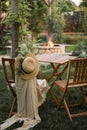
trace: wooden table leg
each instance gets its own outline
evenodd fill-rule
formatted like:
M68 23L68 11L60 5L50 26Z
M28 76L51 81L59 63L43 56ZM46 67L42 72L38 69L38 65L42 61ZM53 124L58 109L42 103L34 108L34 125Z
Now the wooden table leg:
M53 68L54 69L52 73L51 73L47 79L47 83L48 81L49 83L55 74L56 73L57 73L58 68L59 70L60 65L58 64L55 68L54 66L51 62L51 65Z

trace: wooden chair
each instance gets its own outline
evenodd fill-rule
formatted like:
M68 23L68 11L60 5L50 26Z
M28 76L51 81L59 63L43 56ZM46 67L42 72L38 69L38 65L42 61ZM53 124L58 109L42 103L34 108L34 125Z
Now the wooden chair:
M15 84L15 65L14 67L15 63L15 59L13 58L2 58L2 63L5 77L6 80L9 88L14 98L10 109L9 116L9 117L13 115L14 113L14 108L16 104L17 99L16 95Z
M56 102L58 109L62 107L62 104L64 108L65 108L70 120L72 121L72 118L75 117L80 116L87 115L87 112L80 112L73 114L71 113L71 109L69 108L70 106L74 107L78 105L82 105L82 103L87 103L87 95L86 97L87 92L84 91L86 91L87 83L87 58L76 58L78 59L71 60L69 61L67 71L67 76L65 80L59 80L55 81L55 84L58 89L60 93L60 97L59 98L56 96L54 96L54 98ZM75 103L76 104L72 104L70 105L66 98L68 96L65 94L69 92L67 91L72 89L71 88L77 89L76 92L77 92L76 95L80 95L78 94L78 90L81 91L81 97L82 95L81 102L79 104ZM72 91L70 91L71 93L72 96ZM52 92L52 87L51 90ZM70 100L71 102L71 99Z

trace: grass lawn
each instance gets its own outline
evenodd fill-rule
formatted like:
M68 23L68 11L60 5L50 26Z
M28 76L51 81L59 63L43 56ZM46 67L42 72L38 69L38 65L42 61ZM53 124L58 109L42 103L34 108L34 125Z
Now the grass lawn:
M57 110L56 106L53 102L52 99L48 93L47 96L46 100L43 105L39 108L39 113L42 120L41 123L40 123L33 128L32 130L87 130L87 116L75 118L74 117L73 122L70 121L66 113L65 109L59 110ZM7 88L6 81L4 77L3 70L1 66L0 67L0 124L7 119L9 110L12 100L12 96L10 92ZM7 129L8 130L12 130L20 125L22 125L18 123L20 122L17 123ZM81 110L82 108L83 110L83 107L79 107L76 109L75 108L71 111L74 112L76 112L76 110ZM46 77L47 75L46 71L45 70L44 73ZM84 110L87 110L87 106L85 106ZM76 96L75 98L74 96L75 100L77 100ZM76 92L73 91L74 95ZM76 95L79 97L79 94Z

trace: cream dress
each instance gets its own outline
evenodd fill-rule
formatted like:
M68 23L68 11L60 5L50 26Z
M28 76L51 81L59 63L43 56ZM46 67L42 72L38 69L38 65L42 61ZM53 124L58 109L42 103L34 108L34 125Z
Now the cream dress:
M49 89L49 87L46 80L44 79L38 79L37 81L36 77L32 79L27 80L23 79L18 75L16 75L15 82L16 91L17 95L17 114L16 114L10 118L7 119L4 123L0 125L0 130L4 130L13 124L18 121L22 121L22 120L24 121L23 126L16 129L14 130L28 130L28 129L33 127L41 121L41 119L39 115L39 106L41 106L45 100L46 99L46 95Z
M26 117L38 120L40 120L40 118L38 112L38 107L42 105L42 104L45 100L47 91L48 91L49 87L45 79L43 80L37 80L36 77L34 79L24 80L26 79L21 79L20 76L17 76L16 79L16 87L17 97L17 101L18 111L17 111L20 116Z
M18 107L17 112L19 117L25 117L24 123L23 126L25 129L28 128L29 128L35 125L41 121L41 119L39 115L38 108L38 107L42 105L42 104L45 100L46 96L47 91L48 93L49 87L45 79L42 80L38 79L37 81L36 77L32 79L24 80L26 79L21 79L20 76L16 76L16 84L17 88L16 86L17 98L17 105Z

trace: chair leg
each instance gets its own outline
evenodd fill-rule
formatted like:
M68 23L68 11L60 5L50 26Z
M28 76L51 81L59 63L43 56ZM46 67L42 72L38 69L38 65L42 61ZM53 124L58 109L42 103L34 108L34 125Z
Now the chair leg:
M74 99L73 98L69 90L67 90L68 96L69 94L70 99Z
M66 90L63 92L60 91L61 99L59 100L57 108L60 109L61 107L61 105L64 100L65 94L66 94Z
M81 92L84 97L85 93L83 89L84 88L80 88Z
M58 101L56 97L52 91L50 88L49 93L51 96L53 100L54 103L55 101L55 103L58 107Z
M66 110L70 120L72 121L72 118L67 104L65 99L63 100L64 104Z
M8 118L9 117L11 117L12 116L14 112L13 111L16 104L17 98L15 97L12 104L9 114Z
M87 105L87 92L84 97L85 102Z
M81 104L85 103L83 102L87 103L87 94L84 92L83 88L80 88L81 92L83 96L83 100L82 98Z

